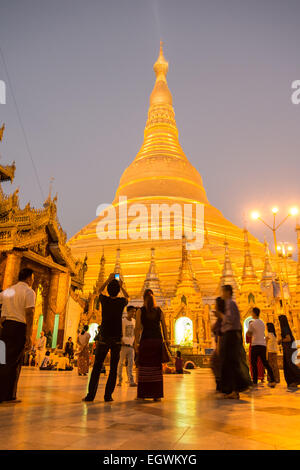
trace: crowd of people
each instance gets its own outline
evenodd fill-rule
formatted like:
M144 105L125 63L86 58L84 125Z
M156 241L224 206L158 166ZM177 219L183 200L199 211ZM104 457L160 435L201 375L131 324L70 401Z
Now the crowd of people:
M284 377L287 384L288 391L296 391L300 382L300 369L296 366L297 348L287 317L283 315L279 315L280 331L280 338L276 337L275 327L273 323L267 323L267 331L264 323L260 318L260 310L257 306L252 309L252 319L249 324L246 334L246 341L250 343L249 352L249 367L247 362L242 333L242 328L239 309L233 298L233 290L231 285L225 285L222 289L222 296L216 299L215 313L217 320L213 328L216 344L216 348L212 358L212 369L215 376L217 392L223 393L224 398L233 399L240 399L239 393L257 389L259 378L264 383L265 370L267 370L268 384L272 389L280 382L280 378L277 355L278 351L278 345L282 345L283 355L283 365Z
M100 288L99 301L101 303L102 321L94 340L93 365L84 402L93 402L96 396L101 372L106 374L105 361L109 354L110 365L103 400L111 403L116 385L121 387L123 382L123 367L125 362L129 387L137 387L136 400L152 399L157 402L163 398L163 372L180 374L187 373L180 351L176 351L176 358L172 358L164 314L160 307L156 305L155 297L152 289L146 289L143 298L143 306L139 308L128 304L129 298L122 281L112 273ZM239 399L240 393L257 389L259 380L263 383L267 371L268 385L273 388L280 382L278 362L278 345L282 347L284 376L289 391L297 390L300 380L300 371L295 362L296 347L294 338L286 316L279 315L280 335L277 339L274 323L267 323L267 330L260 316L260 310L256 306L252 309L250 322L246 334L246 340L249 344L249 367L247 360L239 309L233 298L233 291L231 285L225 285L222 289L222 296L216 299L215 309L216 321L212 330L215 337L216 346L211 362L216 382L216 390L228 399ZM32 288L34 277L33 270L25 268L20 271L18 283L0 293L0 303L2 307L0 326L1 339L6 345L6 363L0 365L0 402L17 402L17 386L25 351L30 361L41 370L72 370L77 361L78 375L87 376L89 372L91 338L88 325L84 326L78 335L76 346L70 336L63 350L48 351L46 337L43 330L33 348L31 343L35 298L35 294ZM133 370L135 364L136 370L136 379ZM103 294L106 289L108 295Z

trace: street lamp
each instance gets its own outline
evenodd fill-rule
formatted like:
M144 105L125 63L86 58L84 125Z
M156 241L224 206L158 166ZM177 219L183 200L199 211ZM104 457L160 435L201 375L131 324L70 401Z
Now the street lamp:
M253 220L259 220L271 230L273 234L275 250L279 280L281 296L283 306L284 310L284 313L286 313L286 308L283 290L281 272L279 264L279 256L276 233L279 228L285 223L288 218L292 216L296 216L299 212L297 207L292 207L289 211L287 216L278 224L276 224L276 216L279 211L278 207L274 206L272 209L273 217L273 224L271 225L264 221L261 217L258 211L253 211L251 215ZM287 250L290 251L292 250Z

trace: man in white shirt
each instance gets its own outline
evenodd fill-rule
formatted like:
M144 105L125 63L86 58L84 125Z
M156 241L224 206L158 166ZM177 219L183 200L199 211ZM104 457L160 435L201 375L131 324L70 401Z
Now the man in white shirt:
M36 364L35 364L38 368L41 364L41 363L45 356L47 339L44 333L44 331L41 331L40 338L37 340L36 345Z
M135 387L136 385L133 375L133 369L135 350L134 352L134 347L135 333L134 335L135 327L135 320L134 318L136 310L135 306L127 306L127 315L123 317L122 322L122 345L120 353L120 358L118 366L118 386L121 386L122 382L122 377L123 363L125 359L127 362L127 373L128 379L130 386Z
M28 268L20 270L19 277L19 282L0 293L0 303L2 304L1 321L2 331L1 340L5 343L6 355L6 360L5 364L0 366L0 402L19 402L16 398L17 386L23 360L24 351L31 349L31 338L36 295L32 288L34 277L33 271Z
M247 335L252 337L251 350L251 362L253 374L253 384L257 386L258 376L258 366L257 368L258 357L260 357L263 365L268 372L270 379L269 386L274 388L276 384L273 371L267 360L266 355L266 346L265 329L265 325L263 321L259 317L260 313L260 309L254 306L252 313L253 320L250 324L247 333Z

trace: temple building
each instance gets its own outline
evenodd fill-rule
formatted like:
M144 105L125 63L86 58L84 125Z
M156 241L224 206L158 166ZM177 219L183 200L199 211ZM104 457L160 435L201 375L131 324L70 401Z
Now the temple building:
M10 195L4 194L2 186L3 182L13 182L15 171L15 164L6 166L0 165L0 284L2 291L17 282L19 271L24 268L34 269L35 279L33 287L36 293L36 304L32 339L35 340L43 329L48 338L48 345L54 347L63 345L66 326L66 316L68 312L70 292L75 296L82 292L84 281L84 275L87 267L85 261L80 261L75 259L66 243L67 237L60 224L57 217L57 197L51 198L51 190L42 209L33 209L28 202L24 209L20 208L18 195L19 189ZM79 317L82 313L82 304L79 310ZM4 126L0 136L2 141Z
M220 287L226 283L233 284L235 297L241 310L243 324L249 320L251 306L257 305L262 308L264 319L272 318L283 310L278 296L269 294L279 273L271 272L271 265L275 267L275 256L258 240L247 231L236 226L226 219L221 212L210 204L199 172L188 160L179 142L172 97L167 81L168 63L165 59L161 42L159 56L154 65L156 80L152 91L142 146L133 161L122 175L111 208L100 213L98 217L73 236L68 243L73 255L82 259L88 256L84 290L86 297L96 295L100 266L99 261L103 248L105 252L105 273L119 272L125 281L129 295L136 305L141 304L144 289L149 287L153 289L166 315L171 343L190 348L195 352L211 347L211 336L210 331L214 299L220 292ZM153 209L171 207L184 212L187 205L192 206L190 231L199 236L201 243L197 245L190 244L190 237L182 227L178 229L178 220L166 213L153 221ZM287 260L291 296L287 302L290 307L296 299L300 307L300 270L292 260ZM203 210L203 224L198 225L197 210ZM298 312L293 324L299 334L299 316ZM106 227L105 238L102 229L105 220ZM100 310L93 317L99 319ZM170 236L165 236L170 228Z

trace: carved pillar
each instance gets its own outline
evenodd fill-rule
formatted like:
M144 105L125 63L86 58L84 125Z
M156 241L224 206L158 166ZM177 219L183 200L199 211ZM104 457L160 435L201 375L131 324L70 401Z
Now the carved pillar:
M59 317L59 321L57 341L57 346L61 348L63 347L64 332L65 320L66 309L69 295L70 281L70 273L60 273L59 279L59 283L57 303L57 312L60 316Z
M17 282L18 280L18 275L20 270L21 260L21 254L15 252L11 252L7 254L7 256L5 270L3 280L3 284L2 288L3 290L11 286Z
M57 302L58 292L59 280L60 272L52 268L50 276L50 282L48 294L48 302L46 316L44 320L44 329L46 333L51 332L52 335L53 333L55 314L59 312L57 312Z

